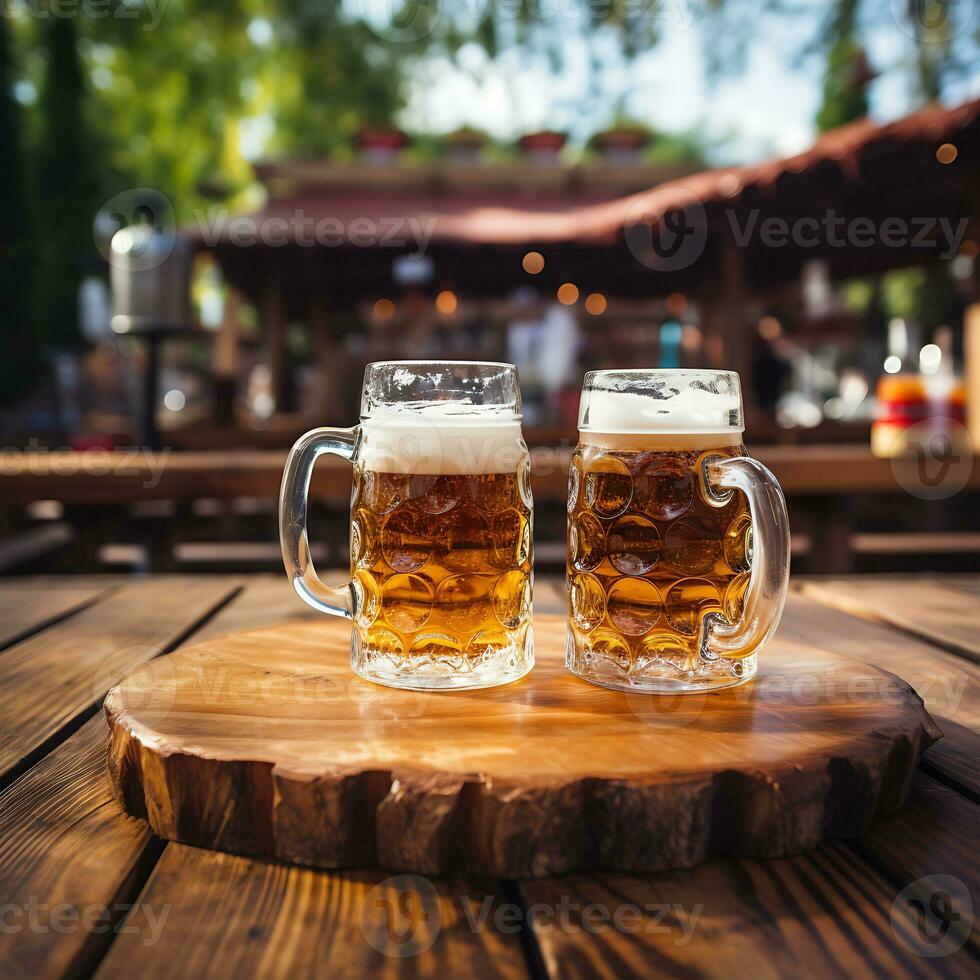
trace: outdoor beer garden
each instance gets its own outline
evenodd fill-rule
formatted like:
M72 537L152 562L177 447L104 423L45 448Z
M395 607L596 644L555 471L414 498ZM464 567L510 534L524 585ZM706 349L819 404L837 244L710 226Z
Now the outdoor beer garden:
M968 35L950 33L943 85L902 112L881 112L854 3L833 5L818 121L790 150L725 150L606 111L586 133L572 115L507 130L420 125L409 94L473 45L520 90L540 70L527 40L467 41L450 57L438 20L410 42L353 15L231 7L219 17L182 3L139 39L125 23L33 11L2 18L5 231L0 232L6 341L0 460L0 971L6 977L231 976L975 976L980 955L980 641L975 628L980 592L980 99L961 69ZM164 61L194 89L138 93L164 77ZM59 189L60 215L39 197L34 182ZM100 104L126 141L88 119ZM654 65L668 42L654 32L643 42ZM237 132L217 153L215 119ZM938 59L921 32L910 49Z

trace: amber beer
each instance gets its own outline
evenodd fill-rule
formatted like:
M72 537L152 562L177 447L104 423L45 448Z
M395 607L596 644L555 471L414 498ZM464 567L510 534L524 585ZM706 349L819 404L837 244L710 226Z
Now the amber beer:
M413 660L440 661L465 672L523 646L530 621L532 548L531 535L531 500L523 472L460 474L390 472L365 468L357 476L351 523L352 574L355 597L354 620L370 656L385 656L395 662Z
M619 436L588 433L573 455L569 497L568 573L570 588L570 626L576 647L585 656L601 655L619 662L624 673L664 659L679 669L687 670L697 663L700 619L715 611L734 621L741 616L741 601L749 576L750 517L745 497L736 494L720 509L708 501L701 487L700 466L705 454L724 457L746 455L738 437L707 437Z
M510 683L526 675L535 665L531 622L532 558L532 506L529 453L521 432L521 401L515 365L493 362L430 361L370 363L365 370L359 424L350 428L318 428L304 434L289 453L280 494L280 537L285 569L297 594L315 609L353 621L350 649L351 668L363 679L400 688L442 690L475 689ZM315 460L328 452L352 461L354 478L350 527L351 580L337 586L323 582L313 566L307 528L309 486Z
M585 680L615 689L662 694L716 690L748 681L757 671L758 654L778 625L786 595L789 561L789 533L784 498L772 473L745 452L739 378L734 372L685 369L645 369L589 372L584 380L579 416L580 439L570 467L567 569L569 601L566 665Z

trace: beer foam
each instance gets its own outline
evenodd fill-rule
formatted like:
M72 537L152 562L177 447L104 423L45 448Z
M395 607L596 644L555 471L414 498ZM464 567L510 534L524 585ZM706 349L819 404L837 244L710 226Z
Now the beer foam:
M520 418L511 411L495 406L470 405L458 402L405 404L404 410L375 413L361 420L361 441L357 457L367 469L379 472L437 475L473 475L497 473L516 473L528 451L522 435Z
M613 434L654 433L709 434L739 432L744 428L741 421L741 402L738 392L722 392L690 387L685 387L652 395L648 392L593 390L584 394L579 423L579 430Z

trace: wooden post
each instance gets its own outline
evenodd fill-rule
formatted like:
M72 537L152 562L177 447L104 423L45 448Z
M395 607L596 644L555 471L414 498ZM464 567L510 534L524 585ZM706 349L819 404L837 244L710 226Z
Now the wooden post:
M343 409L339 395L340 380L343 367L339 358L340 352L332 334L326 301L322 294L314 293L310 296L308 318L310 327L315 371L314 399L312 408L319 418L326 420L325 424L341 424L333 420L339 419Z
M964 316L964 380L966 396L967 426L975 454L980 452L980 302L975 302L966 309Z
M214 422L223 428L232 425L234 420L234 411L239 365L239 316L242 298L236 289L229 287L223 310L223 316L212 349L212 367L214 391L213 404Z
M263 299L262 324L265 337L266 357L271 377L272 391L276 413L288 411L292 408L293 393L288 370L288 353L286 347L286 326L280 274L277 266L272 265L265 286Z

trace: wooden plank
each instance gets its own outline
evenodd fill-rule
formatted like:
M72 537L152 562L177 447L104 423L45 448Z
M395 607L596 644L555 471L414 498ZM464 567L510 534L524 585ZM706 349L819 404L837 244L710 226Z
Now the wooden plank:
M103 588L79 587L46 588L42 587L18 588L8 588L5 584L0 586L0 649L8 646L93 602L106 592Z
M944 734L944 738L927 750L923 761L937 773L976 795L980 795L980 671L973 663L890 627L855 617L791 592L781 624L773 641L773 647L805 652L809 646L831 651L892 671L913 687L923 699L927 709Z
M762 980L791 976L906 977L975 975L974 964L966 951L929 961L917 955L912 914L900 911L893 928L893 904L899 890L843 845L827 845L798 857L762 862L716 859L694 871L639 878L608 875L572 876L521 883L520 889L548 975L562 980L661 976L735 976Z
M397 977L401 976L502 978L527 977L518 930L512 927L513 917L498 928L500 908L510 912L498 882L473 887L416 876L390 876L383 872L325 873L169 844L139 900L154 908L170 910L158 944L146 947L137 935L119 934L95 976L101 980L117 977L176 978L213 975L217 966L224 977ZM491 910L484 924L479 916L487 909Z
M0 657L0 774L8 776L14 767L22 768L46 743L80 715L98 705L107 689L136 667L159 654L232 595L238 584L227 579L159 578L119 589L105 600L7 649Z
M94 968L113 936L104 927L117 925L127 910L119 907L133 902L161 849L144 822L127 817L112 795L106 771L107 728L101 711L0 794L0 903L14 903L4 921L26 927L16 932L0 928L0 959L5 977L41 977L85 973ZM290 608L307 609L291 591L284 578L270 578L245 591L206 625L209 635L220 635L244 625L266 625L276 621ZM148 599L169 608L174 630L186 629L200 613L199 603L189 600L185 585L208 586L200 580L158 579L159 583L177 585L183 618L156 592L149 594L140 586L129 585L121 591L142 612ZM119 650L146 640L146 632L140 620L112 614L105 623ZM28 903L33 899L49 916L56 907L75 919L63 929L30 930ZM165 910L141 904L130 918L139 942L151 939ZM17 584L4 587L3 592L27 593L49 580L31 580L30 589ZM211 597L225 595L235 585L225 581ZM87 630L99 641L97 622ZM83 912L93 927L82 928ZM79 648L71 648L73 657L81 656Z
M906 805L900 812L882 820L854 846L859 853L900 887L904 887L921 878L943 875L954 876L962 882L975 908L980 898L980 806L923 773L918 773L913 779ZM956 909L959 913L969 914L968 910Z
M975 600L958 590L950 589L927 578L889 577L851 577L842 579L802 579L795 586L803 594L817 601L868 620L887 623L980 664L980 639L976 626L978 608Z
M100 713L0 795L0 901L5 909L0 936L0 960L5 978L53 977L81 973L96 963L100 951L111 941L111 929L126 913L121 906L130 903L159 847L154 850L146 824L125 816L112 798L105 770L106 724ZM150 922L145 908L132 920L146 932Z

